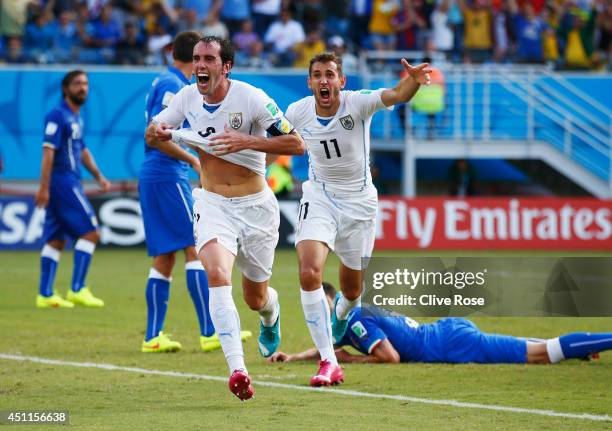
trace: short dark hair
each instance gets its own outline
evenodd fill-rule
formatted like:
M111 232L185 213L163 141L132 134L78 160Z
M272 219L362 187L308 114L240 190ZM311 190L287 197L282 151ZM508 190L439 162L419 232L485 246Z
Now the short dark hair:
M322 286L326 296L333 298L335 297L337 291L331 283L324 281L322 282Z
M62 95L65 96L66 94L66 90L70 85L74 79L78 76L82 75L86 75L86 72L82 70L78 69L69 72L63 77L61 83Z
M309 76L310 76L312 69L313 64L318 62L323 63L332 62L336 63L339 75L341 76L343 75L342 66L342 58L332 52L324 52L316 55L310 60L309 69Z
M223 64L230 62L233 67L235 53L234 48L230 40L215 36L209 35L211 36L205 36L200 38L199 41L205 44L209 44L216 43L220 46L220 56Z
M194 31L185 31L180 33L174 38L172 48L174 61L175 60L186 63L191 63L193 56L193 49L194 47L202 37L201 33Z

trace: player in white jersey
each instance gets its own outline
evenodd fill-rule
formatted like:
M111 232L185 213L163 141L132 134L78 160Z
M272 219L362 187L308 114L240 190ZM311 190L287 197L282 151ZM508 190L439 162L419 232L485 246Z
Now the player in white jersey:
M341 59L332 53L322 53L310 60L308 85L313 94L290 105L285 115L305 140L309 156L309 180L303 184L303 196L300 203L296 236L302 304L308 328L321 357L318 373L309 381L314 387L341 383L345 377L337 361L333 346L334 340L339 341L345 333L350 311L360 303L363 259L371 256L374 244L377 206L377 192L372 183L369 165L370 140L369 131L372 115L378 111L411 100L421 84L429 83L429 71L426 63L413 68L402 58L407 75L391 89L343 91L347 78L343 75ZM329 308L322 286L322 273L330 248L341 260L339 274L342 294L336 299L330 322Z
M259 312L261 321L259 343L261 353L267 358L277 350L280 339L280 309L276 291L268 285L273 264L274 250L278 241L279 211L277 201L265 180L266 154L303 154L305 147L302 139L275 104L263 91L243 82L229 79L234 53L230 41L211 36L202 38L194 48L193 59L197 82L182 89L173 97L167 108L157 115L147 130L147 141L173 141L194 146L197 150L201 166L201 189L194 189L194 231L197 253L207 272L210 290L209 309L230 370L230 390L242 400L250 399L254 392L245 366L240 334L240 319L232 296L231 275L234 261L242 271L242 287L245 301L250 308ZM177 130L186 119L191 128Z

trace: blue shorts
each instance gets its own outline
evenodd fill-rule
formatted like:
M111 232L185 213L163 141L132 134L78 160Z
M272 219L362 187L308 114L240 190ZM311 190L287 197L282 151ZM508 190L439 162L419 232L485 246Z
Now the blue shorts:
M49 189L50 197L48 207L46 208L45 219L43 230L43 237L45 242L52 240L64 240L68 237L73 238L78 238L89 232L94 231L98 229L98 222L93 209L90 203L85 196L82 187L79 182L73 181L64 181L53 178Z
M175 182L139 182L140 203L144 225L147 248L149 256L156 256L180 250L194 245L193 226L193 203L191 189L189 183L183 179Z
M440 320L436 324L439 328L441 340L444 340L444 362L453 363L479 363L483 364L502 363L527 363L527 340L511 336L484 333L473 323L463 318L449 318Z

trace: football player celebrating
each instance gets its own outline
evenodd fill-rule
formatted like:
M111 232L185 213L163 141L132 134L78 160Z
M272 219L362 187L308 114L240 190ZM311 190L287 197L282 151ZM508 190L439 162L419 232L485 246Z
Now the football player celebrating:
M374 246L377 205L377 192L372 183L369 165L370 137L369 129L372 117L377 111L409 101L421 85L429 82L427 63L412 67L405 59L401 61L407 75L392 89L343 91L347 78L343 75L341 58L332 53L323 53L311 58L307 85L314 94L289 105L286 117L305 139L309 156L309 180L303 184L303 196L300 203L296 236L302 304L307 325L321 358L319 370L309 383L314 386L321 386L342 383L344 376L335 356L333 342L342 339L346 330L349 312L359 305L363 265L361 260L370 256ZM322 285L322 272L330 249L340 257L340 286L342 293L335 302L331 318Z
M37 308L74 307L75 304L87 307L104 307L104 301L94 296L85 283L92 256L99 238L98 222L90 203L84 195L81 183L81 165L84 165L97 181L102 191L107 192L111 185L98 168L83 138L83 121L80 115L80 109L87 99L89 84L86 72L79 70L72 70L64 76L61 83L63 101L46 116L45 123L41 177L35 200L37 206L46 208L43 236L45 243L41 253L41 269L39 291L36 301ZM65 300L52 289L60 255L66 243L66 236L77 240L74 246L74 264L71 287Z
M147 142L172 140L176 143L188 144L197 148L201 167L201 188L194 190L194 227L196 251L208 275L210 312L231 373L229 383L230 389L241 401L251 398L254 392L246 369L240 335L240 319L232 296L231 273L235 261L242 273L242 284L245 303L260 314L259 350L265 358L277 351L280 340L280 309L277 292L269 286L275 248L278 242L279 210L277 200L265 182L266 153L291 155L304 153L304 142L274 103L263 91L243 82L229 78L234 56L233 45L227 40L212 36L201 38L193 49L193 64L197 82L180 90L165 109L155 117L147 130ZM191 129L176 130L186 120L190 123Z

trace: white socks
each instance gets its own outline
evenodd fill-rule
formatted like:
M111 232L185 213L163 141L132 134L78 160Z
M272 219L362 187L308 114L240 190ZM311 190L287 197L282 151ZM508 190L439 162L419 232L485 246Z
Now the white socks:
M361 305L361 299L360 295L356 300L347 300L342 293L336 305L336 315L339 320L346 320L349 314L352 309Z
M558 337L556 338L546 340L546 347L549 358L551 363L554 364L559 362L565 359L561 346L560 342Z
M260 315L260 319L263 325L268 327L273 326L278 318L279 314L278 294L272 287L268 287L267 291L268 293L268 298L266 302L262 308L258 312Z
M314 291L307 291L301 290L301 300L307 325L314 343L320 354L322 360L327 360L337 366L337 361L334 350L331 331L330 310L323 288L321 287Z
M240 333L240 320L232 295L232 286L209 287L209 306L211 317L221 344L231 374L238 369L246 370L243 350Z

